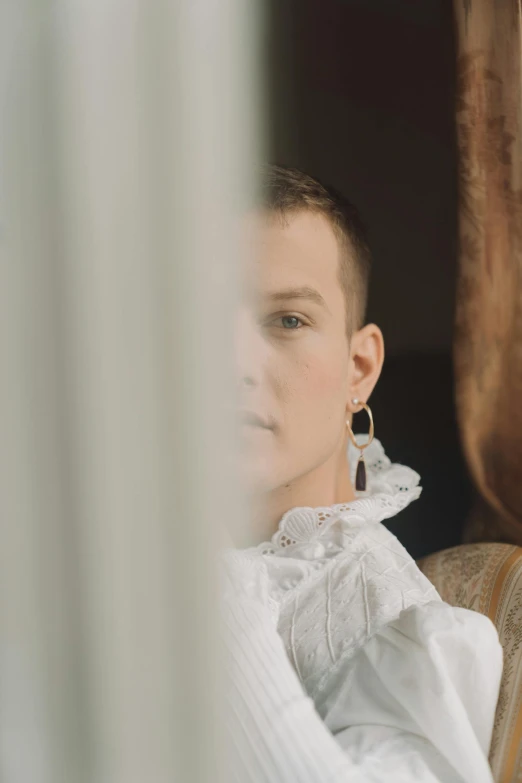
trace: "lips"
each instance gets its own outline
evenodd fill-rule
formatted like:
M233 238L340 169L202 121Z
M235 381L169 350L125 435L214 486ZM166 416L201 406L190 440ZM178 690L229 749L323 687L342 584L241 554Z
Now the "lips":
M240 420L241 424L249 426L257 427L263 429L271 430L272 428L271 423L254 412L248 411L240 411Z

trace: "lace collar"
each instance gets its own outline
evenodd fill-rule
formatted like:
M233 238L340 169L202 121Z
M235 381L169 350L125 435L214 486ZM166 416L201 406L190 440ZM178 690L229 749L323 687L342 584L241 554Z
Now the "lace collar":
M323 507L294 507L284 514L271 541L253 548L264 555L280 555L314 560L325 556L325 550L338 551L339 547L333 541L340 538L335 534L340 528L355 527L380 522L395 515L420 496L422 489L419 485L420 476L412 469L389 460L379 440L375 439L364 452L367 476L367 488L365 492L356 492L356 499L352 502ZM355 470L360 453L351 442L348 451L352 484L355 484ZM364 443L366 435L356 435L357 442Z

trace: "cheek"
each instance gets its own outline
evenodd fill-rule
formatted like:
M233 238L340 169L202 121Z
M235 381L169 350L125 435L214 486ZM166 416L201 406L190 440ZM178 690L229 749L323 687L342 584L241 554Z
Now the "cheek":
M314 360L307 363L304 369L303 376L303 383L311 398L317 399L329 398L343 393L346 373L346 368L337 363L329 361L325 358L318 357Z
M283 392L287 401L293 405L296 411L306 409L314 418L327 416L328 418L338 416L338 408L345 405L348 382L347 356L339 351L329 353L325 352L315 353L310 352L293 358L292 362L282 368L280 377Z

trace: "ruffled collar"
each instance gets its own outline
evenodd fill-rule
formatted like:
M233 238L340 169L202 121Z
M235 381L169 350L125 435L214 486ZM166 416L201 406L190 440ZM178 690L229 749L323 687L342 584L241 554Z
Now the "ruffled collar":
M257 553L315 560L333 554L341 548L346 537L341 529L365 526L394 516L420 496L422 489L419 485L420 475L410 468L390 461L379 440L375 439L364 452L367 476L367 488L365 492L356 492L356 499L350 502L324 507L295 507L286 512L279 523L278 529L270 541L253 548ZM352 484L355 484L355 471L360 452L350 442L348 452ZM357 442L364 443L366 435L356 435Z

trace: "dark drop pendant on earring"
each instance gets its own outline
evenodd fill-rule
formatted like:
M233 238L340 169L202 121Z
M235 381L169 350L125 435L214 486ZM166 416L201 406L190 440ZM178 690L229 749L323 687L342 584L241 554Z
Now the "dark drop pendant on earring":
M366 469L363 455L361 455L358 461L356 471L355 483L355 487L356 491L366 491Z

